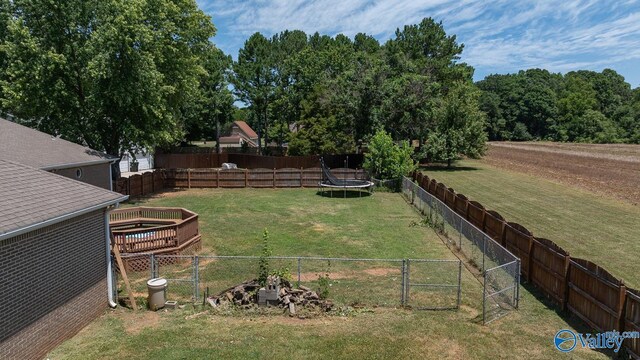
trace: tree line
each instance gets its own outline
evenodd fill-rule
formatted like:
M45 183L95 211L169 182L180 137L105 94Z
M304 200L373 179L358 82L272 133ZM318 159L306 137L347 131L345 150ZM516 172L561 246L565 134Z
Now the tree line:
M332 37L316 33L308 35L301 31L284 31L269 38L259 33L253 34L239 51L238 58L232 65L233 74L230 78L238 98L246 104L248 119L265 143L273 143L280 147L286 143L290 154L344 153L354 151L358 144L368 141L377 130L382 129L391 134L394 140L417 140L419 144L430 143L428 156L444 160L454 155L480 156L484 146L484 118L478 107L479 92L472 84L473 68L458 61L464 46L456 42L455 36L448 36L439 22L426 18L416 25L409 25L397 30L392 38L382 45L371 35L359 33L352 39L341 34Z
M480 107L487 115L487 131L490 140L547 140L568 142L609 143L640 143L640 88L633 89L616 70L606 69L600 72L583 70L570 72L564 75L551 73L547 70L530 69L516 74L488 76L476 84L482 92L480 99Z
M258 133L262 144L287 148L289 154L349 153L381 131L388 133L394 141L413 140L421 147L416 156L449 162L463 155L476 158L483 154L487 138L493 140L549 139L562 141L639 142L639 94L611 69L600 73L581 71L562 75L531 69L512 75L492 75L474 85L472 67L460 61L463 48L454 35L447 35L441 23L425 17L420 23L399 28L384 44L362 32L351 38L341 34L330 36L289 29L269 37L257 32L246 40L235 61L213 44L216 30L210 17L199 8L194 0L108 0L96 1L0 0L0 111L28 125L116 156L142 149L173 146L185 141L217 138L223 126L236 119L246 120Z

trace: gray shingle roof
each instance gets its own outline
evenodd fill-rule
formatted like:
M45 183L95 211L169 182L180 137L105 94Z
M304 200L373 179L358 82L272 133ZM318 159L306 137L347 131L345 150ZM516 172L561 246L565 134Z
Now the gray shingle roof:
M88 148L50 135L15 123L4 119L0 118L0 158L7 160L13 161L33 167L43 169L63 168L70 167L76 164L108 162L112 158L105 154Z
M14 232L27 227L48 221L97 206L106 206L124 200L128 197L107 190L58 175L13 162L0 159L0 239L10 236Z

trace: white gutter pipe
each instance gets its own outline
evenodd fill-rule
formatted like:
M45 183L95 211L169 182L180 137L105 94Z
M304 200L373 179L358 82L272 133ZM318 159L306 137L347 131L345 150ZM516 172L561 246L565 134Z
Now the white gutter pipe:
M108 299L108 303L111 308L116 308L117 305L114 300L114 285L112 269L111 253L110 240L109 213L108 208L105 212L105 227L106 249L107 271L107 285Z

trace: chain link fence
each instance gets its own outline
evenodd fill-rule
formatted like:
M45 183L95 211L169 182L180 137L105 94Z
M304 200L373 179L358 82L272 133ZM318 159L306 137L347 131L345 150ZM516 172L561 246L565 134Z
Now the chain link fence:
M509 251L457 213L441 201L405 176L402 181L402 193L424 217L424 222L442 236L448 246L460 253L470 264L481 272L483 280L483 322L486 324L507 314L511 310L518 307L519 289L520 260Z
M270 271L288 279L296 287L302 285L320 293L325 286L328 298L337 306L393 307L404 306L420 309L458 309L460 304L462 264L460 260L326 258L319 257L268 257ZM252 256L165 255L141 254L122 254L123 260L136 260L136 266L128 268L127 273L134 297L143 297L147 295L146 280L159 277L167 279L167 300L174 300L180 303L201 303L206 295L218 295L248 280L256 279L260 268L260 257ZM118 275L118 289L120 298L127 296L122 277Z

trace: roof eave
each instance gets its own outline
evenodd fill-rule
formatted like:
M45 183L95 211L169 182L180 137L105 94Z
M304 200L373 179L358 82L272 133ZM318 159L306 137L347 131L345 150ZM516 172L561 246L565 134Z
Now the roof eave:
M14 237L52 225L79 216L83 215L96 210L104 208L126 201L129 197L128 195L120 196L122 197L98 204L94 205L62 215L37 223L1 234L0 235L0 241L5 239Z
M66 169L76 167L81 167L86 166L97 165L105 163L114 163L119 159L115 159L104 159L88 161L75 163L70 163L53 165L49 165L44 167L40 167L39 169L47 171L58 169Z

